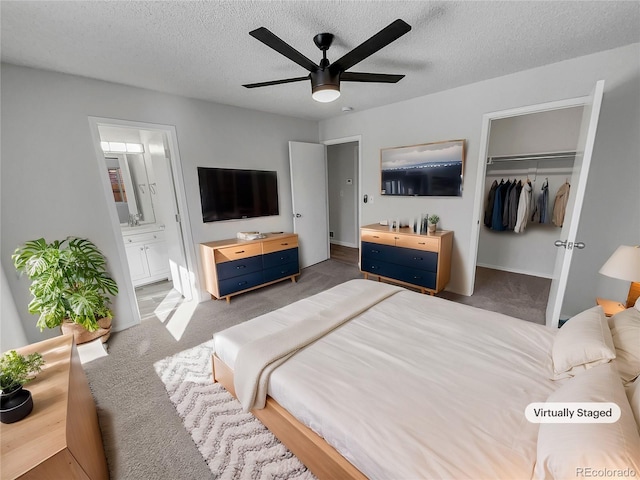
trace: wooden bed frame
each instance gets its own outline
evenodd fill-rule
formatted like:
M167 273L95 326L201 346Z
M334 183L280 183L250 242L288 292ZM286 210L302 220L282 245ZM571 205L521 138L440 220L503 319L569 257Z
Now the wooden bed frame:
M364 480L368 478L341 455L321 437L294 417L271 397L267 397L265 408L252 410L251 413L255 416L314 474L321 480L345 479ZM213 381L218 382L230 393L236 398L234 386L234 371L214 354L212 358Z

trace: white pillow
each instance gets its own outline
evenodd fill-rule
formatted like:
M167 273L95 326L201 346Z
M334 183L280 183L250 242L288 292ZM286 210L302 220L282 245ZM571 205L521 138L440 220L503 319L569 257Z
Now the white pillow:
M640 312L634 308L630 308L613 315L609 320L609 325L616 354L616 358L615 362L621 377L623 383L627 384L631 382L640 375Z
M591 472L620 469L628 472L627 477L640 476L640 438L628 400L616 369L612 364L603 364L570 379L548 397L547 402L614 402L620 407L621 415L616 423L541 423L539 428L537 447L536 477L545 479L561 479L584 478L588 476L587 469Z
M554 340L552 355L554 380L571 377L585 370L600 364L609 362L616 357L614 344L604 311L601 306L596 306L574 316L560 328Z

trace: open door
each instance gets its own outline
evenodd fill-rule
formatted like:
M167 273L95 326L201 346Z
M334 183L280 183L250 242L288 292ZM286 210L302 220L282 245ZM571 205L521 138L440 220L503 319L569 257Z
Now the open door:
M582 242L576 242L577 230L592 157L604 87L604 80L599 80L584 105L584 109L571 181L571 188L560 238L555 244L560 248L556 259L547 308L546 315L546 322L547 326L557 327L558 325L574 249L582 249L586 245Z
M325 146L320 144L289 141L289 148L294 232L298 234L299 238L300 266L304 268L328 259L329 255L328 212L327 187L327 172Z

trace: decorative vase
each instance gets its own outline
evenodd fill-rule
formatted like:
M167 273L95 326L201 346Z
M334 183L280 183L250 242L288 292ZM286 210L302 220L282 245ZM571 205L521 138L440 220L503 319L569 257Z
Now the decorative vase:
M61 324L61 330L63 334L73 334L76 345L89 342L94 340L100 338L102 343L105 343L108 339L110 335L111 325L111 318L103 318L98 320L98 324L100 328L92 332L90 332L83 326L70 321L66 321Z
M437 225L438 224L430 224L432 223L428 224L428 233L431 235L436 233Z
M0 394L0 421L6 424L16 422L26 417L33 409L33 402L31 393L20 385L18 388L8 393L4 393Z

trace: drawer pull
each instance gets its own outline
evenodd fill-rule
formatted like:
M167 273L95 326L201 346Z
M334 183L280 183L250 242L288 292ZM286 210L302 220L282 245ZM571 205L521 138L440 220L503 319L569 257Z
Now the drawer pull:
M281 243L282 246L286 246L290 244L287 243Z
M413 257L413 260L421 261L424 259L421 257Z
M380 253L380 251L378 250L373 249L372 248L371 253Z
M381 238L379 236L375 235L373 235L373 238Z
M423 278L420 276L413 276L413 278L417 280L421 280Z
M246 252L243 250L235 252L237 254L241 254Z
M238 282L238 286L242 286L248 283L246 282L248 281L240 281L242 282Z
M426 245L426 242L418 242L419 245Z
M246 268L246 265L239 265L235 267L237 268L235 269L242 269Z

